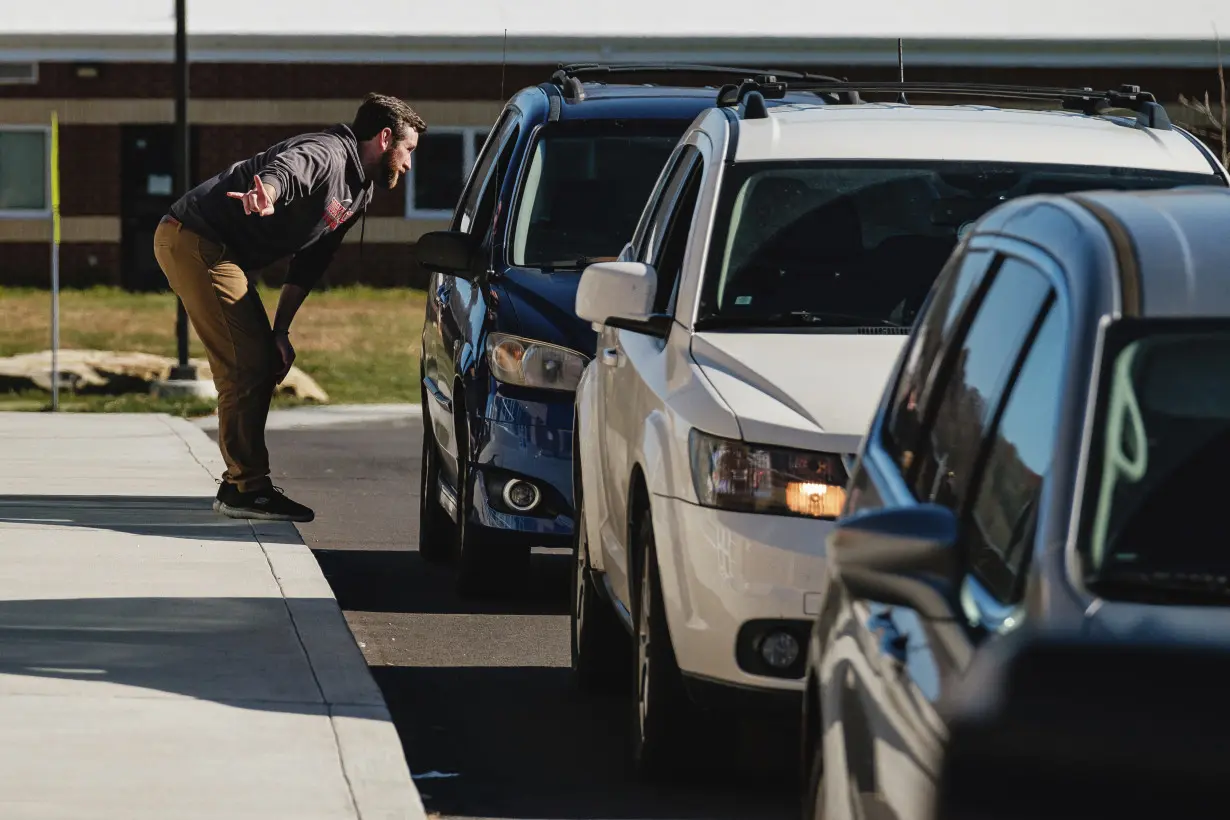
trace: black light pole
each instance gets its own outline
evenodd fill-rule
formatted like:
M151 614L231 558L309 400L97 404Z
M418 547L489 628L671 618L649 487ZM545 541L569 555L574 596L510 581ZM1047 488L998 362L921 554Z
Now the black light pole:
M181 197L189 189L191 176L190 169L189 131L187 119L187 103L189 91L189 75L187 55L186 18L186 0L176 0L175 66L176 86L175 113L175 198ZM178 363L169 374L171 380L197 380L196 368L189 364L188 353L189 345L188 320L182 301L177 297L176 329L178 350Z

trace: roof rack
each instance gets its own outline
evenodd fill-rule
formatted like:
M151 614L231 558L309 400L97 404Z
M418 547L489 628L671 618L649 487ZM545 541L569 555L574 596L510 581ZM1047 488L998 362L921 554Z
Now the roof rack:
M657 74L679 73L690 74L706 74L745 79L761 79L767 82L775 82L780 78L802 83L844 83L841 79L826 75L795 71L718 65L662 62L664 63L617 63L613 64L587 63L557 64L557 70L551 75L551 83L560 88L567 99L580 100L586 98L580 77L587 75ZM829 94L842 102L859 103L857 92L818 92L822 95ZM738 86L727 85L722 87L720 94ZM810 93L810 89L800 88L805 93Z
M1123 85L1113 90L1006 85L932 82L876 82L852 83L843 81L831 82L781 82L762 84L745 80L735 91L719 98L719 105L745 107L747 117L758 118L764 102L749 103L748 99L754 95L764 98L779 98L789 91L868 93L894 93L901 98L907 94L929 94L1010 99L1051 100L1059 101L1065 110L1075 110L1091 115L1101 115L1112 109L1124 109L1136 112L1138 126L1160 130L1172 130L1172 124L1164 108L1152 93L1142 91L1138 85Z

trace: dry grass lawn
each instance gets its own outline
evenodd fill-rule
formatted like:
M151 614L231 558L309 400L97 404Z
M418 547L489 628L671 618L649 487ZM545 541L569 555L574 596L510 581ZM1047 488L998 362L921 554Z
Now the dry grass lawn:
M419 400L418 359L425 294L418 290L343 287L311 293L296 319L291 336L297 352L296 365L315 379L336 403L415 402ZM175 357L175 300L172 294L135 294L111 287L61 292L60 299L61 348L141 351ZM0 288L0 357L49 349L50 345L50 293L44 290ZM114 397L61 397L65 410L159 410L191 415L209 411L199 403L159 402L145 395ZM48 396L31 394L0 394L0 409L35 409L48 402ZM271 317L277 304L278 289L262 287L259 293ZM204 352L194 332L190 331L190 356L204 357ZM280 398L278 404L294 403Z

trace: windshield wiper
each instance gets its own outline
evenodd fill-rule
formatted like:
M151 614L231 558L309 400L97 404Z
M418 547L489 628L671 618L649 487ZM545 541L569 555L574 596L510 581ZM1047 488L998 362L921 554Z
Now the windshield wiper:
M608 261L614 261L617 257L580 257L575 259L545 262L534 265L528 267L537 267L545 271L562 270L581 270L588 266L597 262Z
M758 316L735 316L713 315L697 319L696 329L709 329L755 327L808 327L823 326L848 328L855 327L890 327L903 328L907 326L886 319L826 311L816 312L801 310Z

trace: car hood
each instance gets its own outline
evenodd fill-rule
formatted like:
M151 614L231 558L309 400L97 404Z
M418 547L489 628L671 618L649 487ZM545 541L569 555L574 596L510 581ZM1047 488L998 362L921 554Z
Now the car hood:
M597 335L590 323L579 318L575 311L576 294L580 280L580 271L548 273L536 270L510 268L498 280L501 297L499 330L505 332L569 348L592 358L595 352Z
M886 385L908 337L902 334L748 333L699 332L693 336L691 356L736 416L744 439L750 442L855 454L879 404Z

